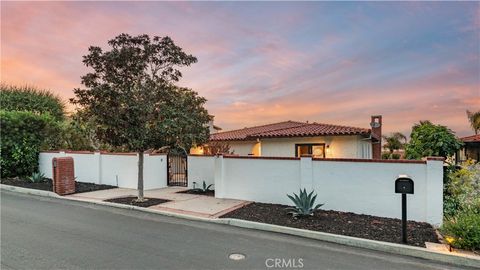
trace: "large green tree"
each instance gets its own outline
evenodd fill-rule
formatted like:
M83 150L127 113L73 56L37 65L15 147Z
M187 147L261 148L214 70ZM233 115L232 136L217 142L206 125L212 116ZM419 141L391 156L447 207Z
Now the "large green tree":
M84 56L83 63L94 70L82 77L82 83L85 87L74 90L76 97L70 101L80 106L85 116L93 122L98 139L113 146L137 152L139 157L138 168L138 200L143 200L143 167L144 151L169 146L179 146L188 150L192 145L201 144L207 140L209 135L208 124L210 117L204 106L206 100L190 89L178 87L173 85L183 76L179 68L188 66L197 61L195 57L186 53L168 37L156 37L151 38L147 35L131 36L127 34L122 34L107 42L110 48L105 51L96 46L90 46L88 55Z
M412 130L410 142L406 146L406 159L420 159L427 156L440 156L446 158L450 157L462 147L462 142L457 139L453 131L446 127L441 125L435 125L429 121L420 121L420 123L416 124L412 127Z
M467 109L466 113L471 126L475 133L477 135L480 130L480 111L472 112L468 110Z

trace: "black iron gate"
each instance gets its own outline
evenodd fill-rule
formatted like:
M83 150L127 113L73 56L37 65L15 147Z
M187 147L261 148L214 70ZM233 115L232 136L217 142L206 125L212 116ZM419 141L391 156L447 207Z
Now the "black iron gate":
M167 157L168 170L167 183L170 186L182 186L186 187L188 185L187 164L187 155L176 153L169 153Z

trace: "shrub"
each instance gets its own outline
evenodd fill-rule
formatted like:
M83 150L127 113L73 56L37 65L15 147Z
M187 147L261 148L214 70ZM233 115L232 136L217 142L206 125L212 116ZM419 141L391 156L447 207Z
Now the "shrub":
M295 205L295 207L291 207L287 209L291 210L289 213L293 215L295 217L299 217L312 216L314 212L322 206L325 204L319 204L315 205L315 203L317 195L313 195L315 191L311 191L308 195L306 189L302 190L300 189L299 195L293 193L293 196L289 195L287 195L292 201Z
M40 90L36 88L27 86L20 87L6 84L0 84L0 102L2 110L11 111L29 111L38 114L48 113L57 120L63 120L65 115L64 111L65 105L61 99L53 94L45 90Z
M0 126L1 124L0 134L1 138L0 143L1 154L0 158L1 172L1 177L24 176L28 176L37 171L38 165L38 154L40 150L58 148L61 142L58 122L53 119L49 114L36 114L31 112L21 111L0 111Z
M458 212L469 211L480 215L480 164L477 164L472 161L468 161L461 165L460 169L456 170L452 168L448 169L446 173L446 181L444 185L444 214L447 218L452 217Z
M395 159L396 160L400 159L401 155L396 153L394 153L393 155L392 153L391 159Z
M465 211L457 214L456 216L446 220L442 226L441 229L442 234L446 237L449 237L453 239L451 245L456 248L474 250L480 250L480 214L469 211Z
M391 154L389 153L382 153L382 154L381 158L384 159L389 159Z

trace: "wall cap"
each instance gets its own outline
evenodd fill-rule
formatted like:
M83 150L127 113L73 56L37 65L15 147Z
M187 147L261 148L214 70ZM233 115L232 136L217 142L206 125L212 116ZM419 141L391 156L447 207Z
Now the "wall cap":
M258 159L277 160L300 160L300 158L296 157L282 157L256 156L248 156L230 155L224 155L226 154L222 155L224 158L241 159Z
M366 159L346 158L313 158L314 161L327 161L348 162L356 162L377 163L390 163L411 164L426 164L426 161L420 160L404 160L400 159L396 160L386 159Z
M444 157L432 156L428 156L421 159L424 160L428 160L426 161L430 160L441 161L445 161L445 158Z

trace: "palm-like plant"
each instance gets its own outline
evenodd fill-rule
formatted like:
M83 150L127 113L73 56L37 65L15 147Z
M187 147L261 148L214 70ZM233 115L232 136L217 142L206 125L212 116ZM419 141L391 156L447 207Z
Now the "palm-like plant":
M480 111L474 112L467 110L466 113L471 126L475 133L477 135L480 130Z
M293 193L294 196L286 194L292 201L296 205L293 207L289 207L288 210L292 210L288 213L291 214L295 217L300 217L313 216L313 213L322 206L325 204L315 204L316 199L317 195L314 195L314 191L311 191L308 195L306 189L300 190L299 195Z
M407 139L405 135L399 132L395 132L388 136L383 136L383 138L386 142L384 146L384 148L388 149L391 155L395 150L403 149L406 143Z

